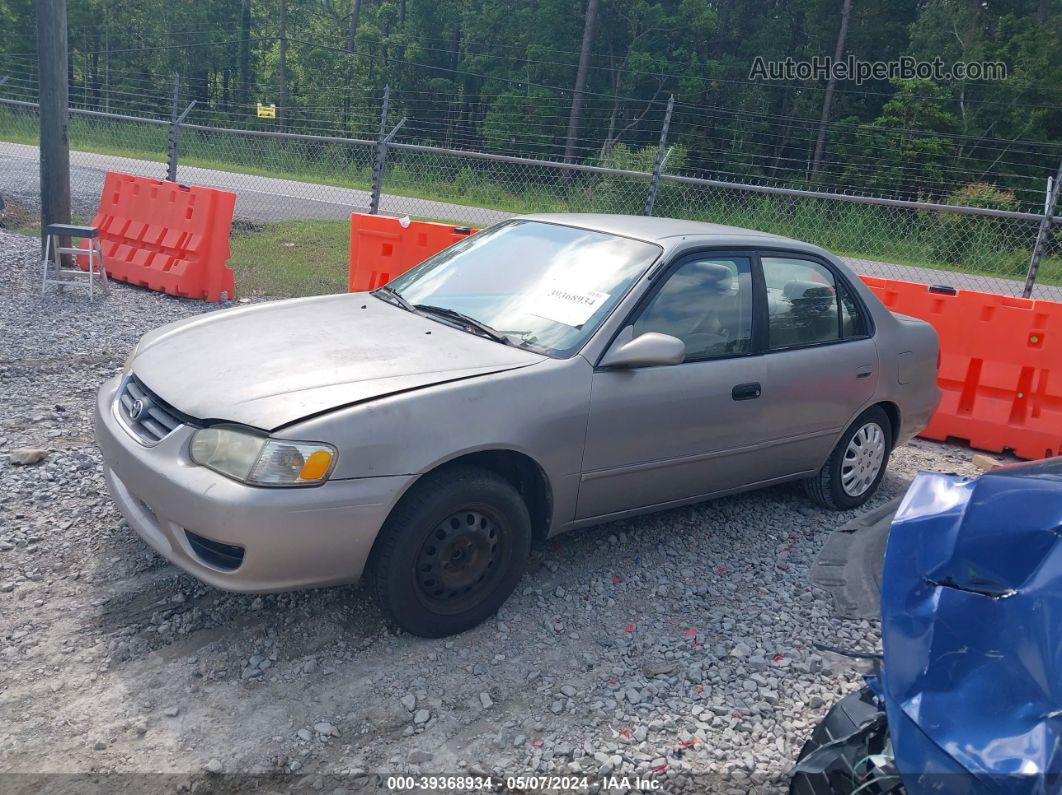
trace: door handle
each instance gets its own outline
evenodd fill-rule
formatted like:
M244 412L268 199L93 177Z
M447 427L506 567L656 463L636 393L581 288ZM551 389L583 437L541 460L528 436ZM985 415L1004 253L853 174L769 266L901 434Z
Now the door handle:
M740 384L733 387L732 392L732 400L746 400L758 398L761 394L761 384L757 382L752 383Z
M860 379L867 378L871 376L874 370L870 367L859 368L856 373L856 377Z

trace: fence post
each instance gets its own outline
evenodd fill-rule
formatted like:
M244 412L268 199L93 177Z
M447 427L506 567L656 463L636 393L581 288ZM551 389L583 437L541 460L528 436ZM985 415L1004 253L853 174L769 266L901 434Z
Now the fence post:
M372 190L369 209L369 214L378 214L382 187L383 170L386 160L386 145L385 140L386 126L389 107L389 85L385 87L383 96L375 161L374 165Z
M378 214L379 210L383 179L386 168L388 145L408 119L404 116L388 133L386 128L389 105L389 86L385 86L383 99L373 175L373 182L369 210L369 214Z
M1034 245L1022 296L1029 299L1036 280L1044 243L1051 229L1053 216L1057 205L1062 181L1062 162L1060 162L1058 171L1055 177L1051 192L1048 197L1043 217L1040 223Z
M192 100L182 113L178 114L178 108L180 81L179 73L174 73L174 79L173 94L171 110L171 121L169 135L167 170L166 181L177 182L177 169L181 124L196 104L196 100Z
M643 215L652 216L664 163L666 142L674 104L674 97L672 93L669 98L661 131L657 155L655 161L650 184L643 211Z

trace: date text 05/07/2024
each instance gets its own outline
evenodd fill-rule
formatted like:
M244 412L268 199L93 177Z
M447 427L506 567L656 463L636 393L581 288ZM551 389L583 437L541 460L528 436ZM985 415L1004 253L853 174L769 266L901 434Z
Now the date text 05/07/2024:
M503 779L490 776L389 776L386 781L387 789L397 791L492 791L503 784L506 790L536 790L543 789L570 792L584 791L590 788L591 778L586 776L531 776L508 776ZM632 776L604 776L594 780L603 791L654 791L662 788L662 782L655 779Z

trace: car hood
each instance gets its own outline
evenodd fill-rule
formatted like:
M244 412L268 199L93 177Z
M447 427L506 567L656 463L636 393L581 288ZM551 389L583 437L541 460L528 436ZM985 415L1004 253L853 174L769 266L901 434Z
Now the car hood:
M133 370L148 388L178 410L198 419L224 420L272 430L310 415L404 391L536 364L546 357L465 332L423 316L411 313L364 292L271 302L206 314L158 328L143 337L132 363Z

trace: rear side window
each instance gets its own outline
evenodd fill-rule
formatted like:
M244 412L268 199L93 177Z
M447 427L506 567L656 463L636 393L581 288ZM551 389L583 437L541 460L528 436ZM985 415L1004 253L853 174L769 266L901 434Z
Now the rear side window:
M841 287L840 292L841 304L842 335L845 339L857 337L864 337L868 335L868 324L862 307L855 299L847 288Z
M761 261L767 289L768 307L768 335L770 348L784 348L840 340L841 328L837 285L831 271L816 261L790 257L763 257Z

